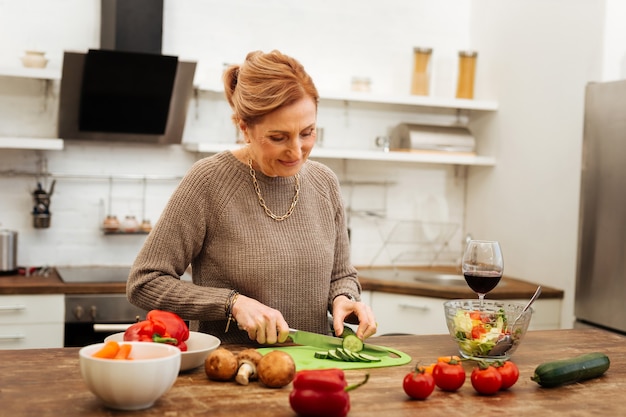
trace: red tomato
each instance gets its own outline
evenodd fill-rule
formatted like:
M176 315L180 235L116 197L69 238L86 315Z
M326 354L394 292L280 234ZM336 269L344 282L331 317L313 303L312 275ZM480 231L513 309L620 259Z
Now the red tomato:
M480 335L487 333L487 331L484 327L480 326L474 326L471 331L471 335L472 339L478 339L482 336Z
M519 377L519 369L512 361L506 361L500 365L496 367L502 378L502 384L500 390L505 390L513 386L517 381Z
M466 377L465 371L460 362L455 360L451 360L448 362L438 362L433 369L433 375L435 383L441 390L453 392L461 388L465 381Z
M424 400L433 392L435 385L433 376L429 373L425 371L423 367L419 367L406 375L403 380L403 388L406 394L413 399Z
M494 394L499 391L502 385L502 377L499 371L494 366L482 364L472 370L471 381L472 385L477 392L481 394L488 395Z

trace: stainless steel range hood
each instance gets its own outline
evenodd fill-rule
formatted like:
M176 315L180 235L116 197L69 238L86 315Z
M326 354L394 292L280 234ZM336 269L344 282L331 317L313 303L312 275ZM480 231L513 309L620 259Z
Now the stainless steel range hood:
M163 0L101 0L101 49L86 51L66 51L64 55L59 103L58 134L59 138L107 142L137 142L155 144L181 144L189 105L193 94L193 84L196 62L183 62L176 57L161 55Z

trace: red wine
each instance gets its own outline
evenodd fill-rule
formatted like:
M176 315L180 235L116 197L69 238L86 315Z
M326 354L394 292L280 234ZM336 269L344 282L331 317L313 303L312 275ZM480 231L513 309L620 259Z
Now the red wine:
M468 285L472 290L478 294L486 294L497 286L501 278L502 274L497 272L483 271L479 271L477 272L465 273L464 277Z

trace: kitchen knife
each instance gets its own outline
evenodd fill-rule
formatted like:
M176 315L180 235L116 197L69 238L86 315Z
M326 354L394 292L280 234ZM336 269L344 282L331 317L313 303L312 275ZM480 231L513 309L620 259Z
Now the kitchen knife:
M289 336L294 343L300 345L310 346L322 349L332 349L343 346L343 339L338 337L334 337L320 334L293 329L289 329ZM391 353L385 348L369 344L364 344L363 351L370 351L388 354Z

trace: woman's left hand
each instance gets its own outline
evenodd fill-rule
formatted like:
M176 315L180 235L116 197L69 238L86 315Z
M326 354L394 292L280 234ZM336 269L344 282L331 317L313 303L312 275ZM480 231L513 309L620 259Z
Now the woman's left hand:
M358 326L356 334L362 341L376 333L377 329L377 324L372 310L369 305L362 302L353 301L342 295L338 295L333 301L332 310L333 322L333 326L336 336L341 336L344 329L344 323L350 318L355 318L358 322Z

